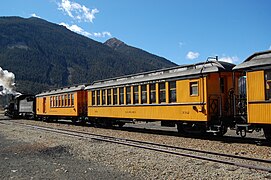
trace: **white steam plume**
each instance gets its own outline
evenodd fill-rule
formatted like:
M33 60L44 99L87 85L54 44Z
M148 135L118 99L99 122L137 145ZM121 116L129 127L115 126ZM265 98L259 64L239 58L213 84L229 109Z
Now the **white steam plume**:
M3 95L1 96L8 94L17 94L17 92L15 90L15 75L11 72L6 71L8 70L3 70L0 66L0 95Z

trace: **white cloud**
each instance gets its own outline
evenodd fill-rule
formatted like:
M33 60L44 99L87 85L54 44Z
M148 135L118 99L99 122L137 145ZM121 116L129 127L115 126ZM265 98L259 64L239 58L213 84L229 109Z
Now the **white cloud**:
M180 48L185 45L184 44L183 42L179 42L179 46Z
M64 26L68 29L79 34L89 37L93 36L94 37L102 38L107 37L112 37L111 33L106 31L104 32L100 32L90 33L86 31L80 27L76 25L69 25L63 22L58 25L60 25Z
M198 58L200 54L197 52L195 52L189 51L186 56L186 58L192 60Z
M100 32L96 33L98 32L92 34L94 35L92 36L97 37L104 37L102 38L109 36L107 37L112 37L111 33L106 31L107 32L101 32L103 33Z
M222 61L231 63L235 63L239 62L239 58L236 56L231 57L227 56L222 56L224 57L219 58L219 61Z
M68 0L62 0L61 3L58 3L59 10L61 10L66 13L67 13L67 15L74 19L76 19L80 21L91 22L93 22L94 17L95 19L95 14L99 12L98 8L97 10L96 8L91 10L85 6L75 2L72 2Z
M64 26L68 29L79 34L83 35L88 37L92 35L92 34L84 30L80 27L76 25L71 25L71 26L63 22L58 25L60 25Z
M30 15L32 16L30 17L42 18L34 13Z

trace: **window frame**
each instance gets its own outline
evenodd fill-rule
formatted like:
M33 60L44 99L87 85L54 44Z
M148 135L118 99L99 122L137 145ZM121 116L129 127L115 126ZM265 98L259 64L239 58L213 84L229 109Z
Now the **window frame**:
M133 104L139 104L139 85L135 85L134 87L133 85Z
M177 84L176 81L169 81L168 83L169 89L168 93L169 91L169 103L176 103L177 101L177 87L176 89ZM176 96L172 96L172 93L176 94L174 95ZM173 83L174 86L173 87L171 86Z
M112 98L111 89L107 89L107 105L111 105L112 103L111 96Z
M104 88L102 91L102 105L106 105L106 90Z
M127 86L126 89L126 104L131 104L132 103L131 100L131 86Z
M265 83L265 100L271 100L271 70L265 70L264 73L265 79L264 77Z
M166 83L164 82L159 82L158 87L159 85L159 103L166 103Z
M141 84L141 103L143 104L147 104L147 84L143 84L142 86Z
M149 86L149 92L150 104L155 104L156 102L156 92L157 94L156 89L156 83L150 83Z
M91 90L91 94L92 100L91 105L94 106L96 105L96 92L95 94L96 91L94 89L92 92Z
M199 81L190 81L189 84L189 88L190 90L189 89L190 96L199 96ZM196 88L196 93L194 93L194 88Z
M119 87L119 104L122 105L124 104L124 87Z
M113 88L113 105L118 105L118 89L117 88Z

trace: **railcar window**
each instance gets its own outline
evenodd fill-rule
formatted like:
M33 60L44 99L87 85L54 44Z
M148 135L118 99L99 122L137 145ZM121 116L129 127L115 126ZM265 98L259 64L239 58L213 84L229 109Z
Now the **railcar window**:
M176 81L171 81L173 82L169 82L169 99L170 103L176 102Z
M68 94L68 106L70 106L70 94Z
M58 96L58 106L61 107L61 96Z
M190 95L193 96L198 96L198 82L190 82Z
M92 91L92 105L95 105L96 100L95 91Z
M139 102L139 97L138 86L133 86L133 96L134 104L138 104Z
M124 104L124 87L120 87L119 90L119 102L120 104Z
M166 95L165 82L161 82L163 83L159 83L159 103L166 102Z
M266 93L266 100L271 100L271 70L269 70L265 72L266 90L265 89Z
M65 99L63 94L62 96L62 106L65 106L64 101Z
M100 90L97 90L97 105L100 105Z
M126 104L131 104L131 87L126 87Z
M107 105L111 105L111 89L107 89Z
M74 106L74 94L71 94L71 98L72 102L71 101L71 106Z
M56 96L56 107L58 107L58 96Z
M155 84L150 84L150 103L156 103L156 84L154 83Z
M58 96L58 106L61 107L61 96Z
M114 88L113 91L113 104L116 105L117 103L117 88Z
M142 85L141 88L141 103L147 103L147 85Z
M55 98L56 97L52 96L52 107L56 106L55 105Z
M50 107L54 106L53 105L52 96L50 96Z
M106 103L106 94L105 90L102 90L102 105L105 105Z
M65 94L65 106L67 106L67 94Z

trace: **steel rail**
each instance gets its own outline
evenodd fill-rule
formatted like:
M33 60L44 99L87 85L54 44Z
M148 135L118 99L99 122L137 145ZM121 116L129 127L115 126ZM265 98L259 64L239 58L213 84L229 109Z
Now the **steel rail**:
M230 161L228 160L224 160L203 156L177 152L172 150L165 149L161 149L161 147L168 148L183 150L187 149L191 151L214 155L235 158L243 159L253 161L268 163L271 161L267 160L263 160L259 159L242 157L238 156L223 154L205 151L189 149L190 148L183 148L165 145L141 141L117 138L113 137L100 135L78 131L70 130L40 126L25 124L26 123L13 122L13 123L22 125L36 129L52 132L66 135L76 137L95 140L100 141L106 142L134 147L160 152L177 155L180 156L187 157L204 160L214 162L225 164L232 165L240 167L252 169L264 171L271 172L271 167L258 166L254 165L245 164L237 162ZM146 146L149 145L157 146L159 147L154 147ZM146 144L144 145L140 145L135 143L139 143ZM86 137L88 136L94 136L92 137ZM4 124L6 123L1 123Z
M209 151L200 150L196 149L181 147L168 145L155 143L151 142L134 140L130 139L122 138L118 138L110 136L103 135L86 132L71 130L64 129L58 128L53 128L59 130L64 130L75 133L80 133L82 134L96 136L105 138L109 138L118 140L123 141L137 143L143 143L149 145L158 146L168 148L176 149L181 150L207 154L212 155L220 156L224 157L228 157L232 158L245 160L258 162L267 163L271 163L271 160L265 159L254 158L241 156L234 155L221 153ZM16 123L21 124L29 126L36 126L23 123L17 122L13 122ZM39 127L43 127L48 128L45 126L40 126L39 124Z

